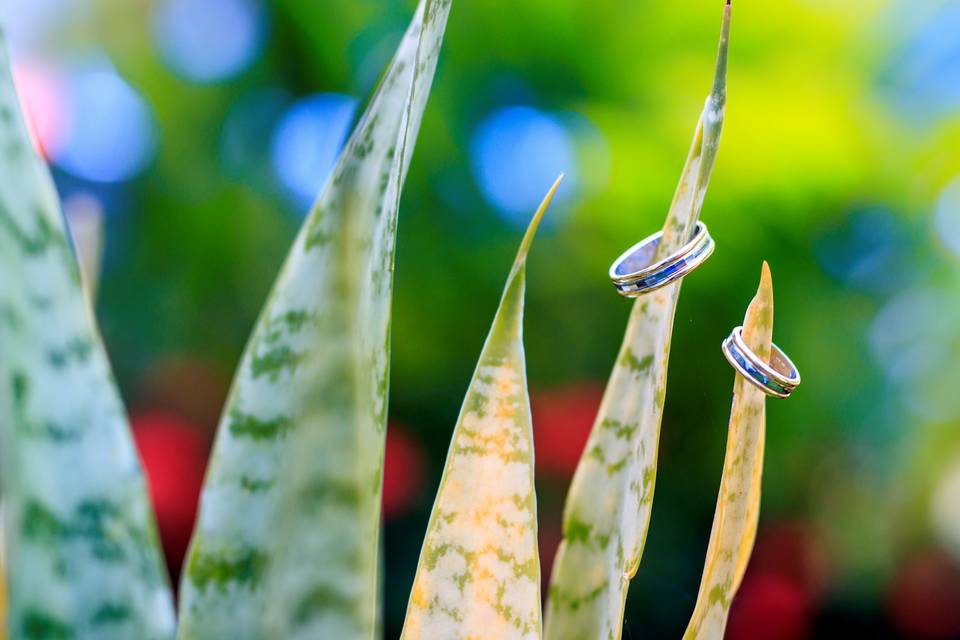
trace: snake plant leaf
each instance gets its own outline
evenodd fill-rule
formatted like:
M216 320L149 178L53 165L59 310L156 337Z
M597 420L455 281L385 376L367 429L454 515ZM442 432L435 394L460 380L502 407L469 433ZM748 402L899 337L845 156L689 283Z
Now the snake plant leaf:
M456 424L439 489L428 526L409 602L402 640L432 640L438 638L467 638L528 639L541 637L541 607L533 444L522 335L526 257L541 219L559 185L558 178L534 216L522 242Z
M330 179L298 235L245 352L222 417L181 586L180 638L190 640L284 638L371 638L376 633L381 484L387 409L391 298L396 224L400 194L433 79L451 0L423 0L368 107L346 145Z
M563 538L556 556L548 595L545 634L547 640L620 639L628 584L638 569L648 528L654 491L659 436L674 315L680 291L680 282L638 298L633 306L621 348L583 454L574 475L564 511ZM725 7L713 88L696 128L693 142L665 224L657 259L665 257L685 244L699 216L717 154L723 123L730 7Z
M736 375L725 461L704 571L694 611L683 640L722 640L731 603L740 585L752 551L758 525L765 439L765 394L740 375ZM764 361L770 361L773 324L773 302L772 281L768 265L764 261L758 293L747 309L742 336L748 347Z
M47 167L33 149L18 103L5 44L0 42L0 297L0 467L2 474L8 629L11 638L128 639L164 639L174 637L174 608L141 467L106 354L82 286L80 271Z

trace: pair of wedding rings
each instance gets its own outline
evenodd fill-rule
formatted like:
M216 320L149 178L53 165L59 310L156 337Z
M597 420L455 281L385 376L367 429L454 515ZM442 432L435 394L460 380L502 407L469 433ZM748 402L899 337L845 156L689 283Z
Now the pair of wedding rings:
M610 267L609 276L619 294L626 297L636 298L676 282L704 263L713 253L715 246L706 225L698 221L688 242L676 252L660 260L655 259L662 237L662 232L651 235L629 249L616 259ZM769 362L763 360L749 348L742 336L742 327L737 326L722 344L722 351L733 368L749 382L772 397L787 398L800 383L800 376L796 367L781 349L773 344Z

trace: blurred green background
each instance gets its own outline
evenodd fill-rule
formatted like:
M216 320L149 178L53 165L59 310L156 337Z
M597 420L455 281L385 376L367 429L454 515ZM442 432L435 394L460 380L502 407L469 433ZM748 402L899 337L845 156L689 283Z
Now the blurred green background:
M685 283L676 319L654 511L646 553L630 594L624 638L678 638L694 605L719 482L733 375L718 346L742 317L766 258L773 269L776 300L775 339L797 362L805 381L790 401L769 402L762 524L756 553L730 619L729 638L960 638L960 0L737 0L734 4L726 129L704 216L719 247L714 257ZM0 11L13 48L18 86L74 226L102 220L105 241L96 311L146 460L173 575L187 542L206 455L233 369L294 234L413 13L412 0L0 0ZM556 173L569 174L530 258L525 336L536 430L542 554L546 576L558 539L563 497L618 348L630 304L613 293L605 274L613 257L662 225L711 78L721 9L720 0L455 0L441 60L401 207L394 305L392 396L385 493L385 626L388 639L398 636L425 526L453 424L523 228Z

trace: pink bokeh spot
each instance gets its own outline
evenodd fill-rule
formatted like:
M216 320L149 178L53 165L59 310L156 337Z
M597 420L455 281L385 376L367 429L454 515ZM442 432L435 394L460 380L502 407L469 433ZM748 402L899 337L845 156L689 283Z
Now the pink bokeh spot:
M69 119L62 79L59 73L49 66L36 62L15 63L13 70L14 80L24 116L34 147L41 156L48 158L56 154L67 135L69 127Z

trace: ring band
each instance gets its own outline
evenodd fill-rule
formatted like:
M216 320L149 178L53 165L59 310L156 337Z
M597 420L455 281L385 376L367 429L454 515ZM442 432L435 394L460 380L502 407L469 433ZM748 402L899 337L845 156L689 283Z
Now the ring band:
M691 240L674 254L654 263L653 261L662 238L662 231L649 236L629 249L614 261L609 270L609 275L617 291L624 297L635 298L668 285L690 273L702 264L712 255L715 245L704 222L697 221Z
M780 348L773 344L769 363L762 361L746 344L742 336L742 325L734 328L722 344L722 350L727 360L745 379L771 396L782 398L788 398L801 381L799 372L793 363Z

